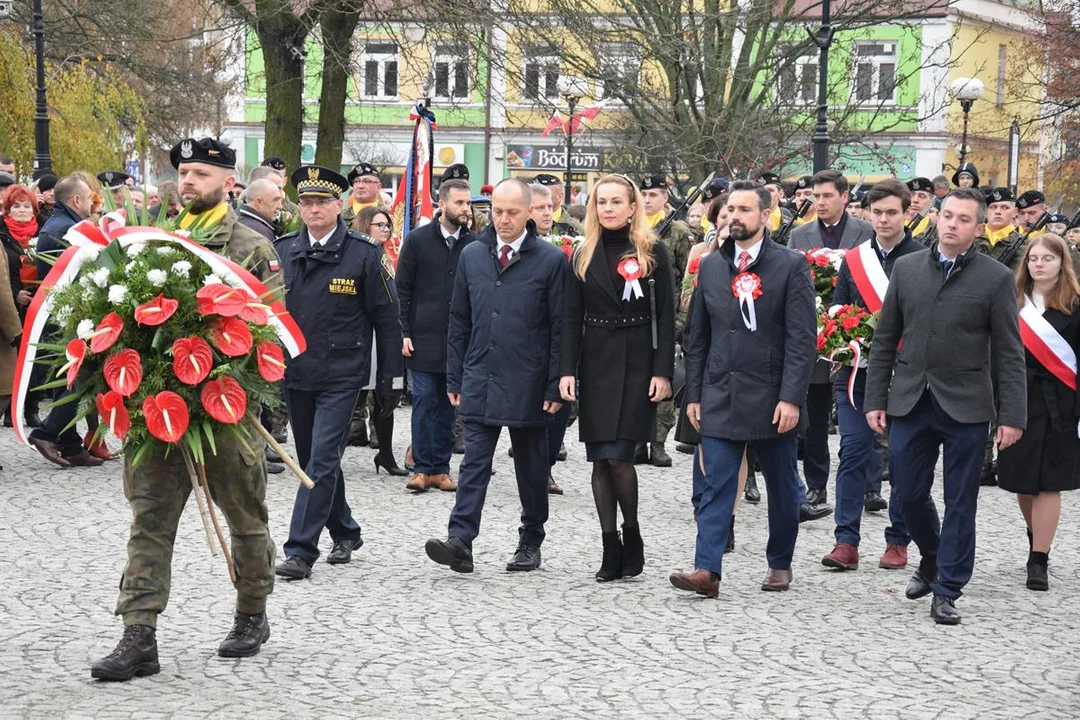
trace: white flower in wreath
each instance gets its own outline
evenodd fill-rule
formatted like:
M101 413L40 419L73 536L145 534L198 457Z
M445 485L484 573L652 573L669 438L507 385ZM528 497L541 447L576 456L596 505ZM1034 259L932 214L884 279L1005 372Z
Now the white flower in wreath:
M168 275L165 270L157 269L151 269L146 273L147 280L153 285L157 287L161 287L167 282Z
M140 243L136 242L131 244L127 246L126 253L129 258L135 258L146 249L145 243Z
M71 306L61 306L55 313L55 318L58 323L62 325L66 325L70 319L73 312Z
M828 314L830 318L835 318L842 306L840 305L834 305L829 308ZM818 300L820 303L820 296Z
M188 277L193 265L189 261L181 260L174 263L171 268L172 272L180 276Z
M123 302L127 296L128 290L125 286L116 284L109 287L108 294L108 298L109 302L115 305Z
M103 289L107 287L110 272L108 268L102 267L94 271L91 275L94 284Z
M216 284L221 284L224 282L215 274L211 273L205 277L203 282L204 286Z
M177 229L171 232L177 235L186 238L192 237L190 231L181 229Z
M170 246L166 245L167 246L158 247L156 252L160 255L165 256L169 256L175 253L174 249Z
M815 295L815 304L818 311L820 311L823 305L822 297Z
M85 340L89 339L90 335L95 331L95 323L90 319L83 319L78 324L76 330L77 337Z
M77 260L85 264L86 263L94 262L104 247L95 243L90 243L80 247L77 254Z

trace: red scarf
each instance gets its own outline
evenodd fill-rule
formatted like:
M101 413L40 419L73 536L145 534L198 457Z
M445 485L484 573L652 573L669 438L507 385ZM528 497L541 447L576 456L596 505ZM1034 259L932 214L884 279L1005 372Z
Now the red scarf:
M9 233L18 243L23 249L27 249L30 239L37 235L38 229L38 221L34 218L27 222L18 222L9 216L5 216L4 221Z

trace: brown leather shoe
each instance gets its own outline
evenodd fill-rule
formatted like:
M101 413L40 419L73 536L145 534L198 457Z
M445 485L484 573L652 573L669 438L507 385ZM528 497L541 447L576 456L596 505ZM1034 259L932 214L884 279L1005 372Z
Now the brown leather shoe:
M764 591L784 591L788 590L793 577L791 570L778 570L770 568L766 577L762 584L761 589Z
M720 580L712 580L712 574L709 570L698 569L691 573L673 573L669 579L672 585L678 589L696 593L711 598L718 598Z
M34 436L32 433L28 438L28 442L47 460L63 468L68 468L73 465L70 461L62 456L61 448L59 444L43 438Z
M425 492L429 487L429 476L422 473L417 473L406 483L406 489L418 492Z
M95 457L89 453L86 449L82 449L79 453L65 458L72 466L94 467L101 466L104 462L102 459Z
M448 474L427 475L428 487L450 492L456 491L457 485Z
M548 488L548 493L554 495L562 495L565 493L560 486L554 481L553 476L549 475Z
M411 443L407 448L404 458L404 465L407 469L411 469L415 463Z

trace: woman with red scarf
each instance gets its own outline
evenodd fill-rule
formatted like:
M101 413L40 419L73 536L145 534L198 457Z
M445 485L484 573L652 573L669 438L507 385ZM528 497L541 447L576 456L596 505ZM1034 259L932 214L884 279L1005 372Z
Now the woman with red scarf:
M8 189L3 202L3 221L0 225L0 239L7 254L12 294L19 308L20 316L24 316L38 282L36 265L27 252L31 239L37 236L39 227L37 220L38 205L36 195L23 185L13 185Z

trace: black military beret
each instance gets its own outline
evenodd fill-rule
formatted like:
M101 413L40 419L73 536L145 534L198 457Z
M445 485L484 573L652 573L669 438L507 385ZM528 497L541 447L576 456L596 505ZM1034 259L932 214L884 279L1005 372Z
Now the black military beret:
M990 188L986 195L986 202L989 204L1001 202L1015 202L1016 198L1012 191L1009 187L993 187L995 188Z
M443 173L441 179L442 181L453 180L469 180L469 170L466 165L459 163L448 166Z
M934 188L932 181L924 177L917 177L907 181L906 186L912 193L920 191L933 194Z
M780 176L771 172L763 172L758 178L758 182L761 186L774 185L781 186L782 184Z
M131 176L122 171L110 171L101 172L97 176L97 180L105 187L109 189L120 187L124 185Z
M660 189L667 190L668 186L666 179L664 177L655 175L643 177L639 187L641 190Z
M702 192L702 199L707 202L712 200L727 192L729 187L728 180L721 178L715 178Z
M338 198L349 189L349 182L339 173L324 167L313 165L302 165L291 174L290 181L296 187L298 196L316 196Z
M41 192L45 192L54 189L59 180L57 176L51 173L41 176L37 181L37 189Z
M1066 225L1070 222L1070 218L1065 215L1057 213L1050 215L1046 225L1053 224L1066 224Z
M533 178L533 182L546 186L554 186L562 184L562 180L551 174L538 174Z
M12 185L16 184L17 180L13 175L4 171L0 171L0 187L8 187Z
M807 189L812 187L812 180L813 176L809 175L804 175L797 180L795 184L795 189L798 190Z
M275 156L265 158L261 164L261 165L279 171L284 171L286 168L286 163L281 159Z
M865 198L867 197L867 192L860 190L858 191L849 191L848 204L859 204L861 207Z
M229 169L235 169L236 161L236 153L232 148L211 137L205 137L201 139L188 138L181 141L174 146L170 153L170 160L173 167L178 169L180 163L201 163Z
M1021 209L1025 209L1041 203L1045 203L1045 195L1041 192L1037 190L1030 190L1024 192L1017 198L1016 203L1017 208Z
M372 165L365 162L361 162L354 166L352 170L348 173L347 180L348 184L351 186L358 177L369 175L378 175L377 169Z

